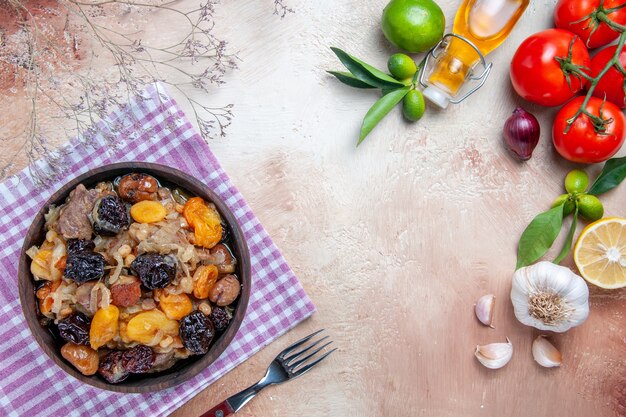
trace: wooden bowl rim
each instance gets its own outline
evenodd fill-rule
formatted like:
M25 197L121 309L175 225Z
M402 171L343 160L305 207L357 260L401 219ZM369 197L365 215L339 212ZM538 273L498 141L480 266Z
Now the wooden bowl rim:
M106 165L89 171L70 180L54 193L44 204L35 216L24 239L19 260L18 273L18 282L20 302L25 319L34 338L42 349L63 371L77 379L94 387L114 392L133 393L153 392L174 387L194 377L211 364L222 354L232 341L243 322L249 301L251 281L250 255L245 237L234 215L222 199L205 184L187 173L172 167L156 163L142 162L121 162ZM214 203L230 228L233 235L234 250L239 264L239 277L242 287L233 318L228 328L212 346L207 353L195 361L169 373L152 377L143 378L117 384L109 384L96 375L92 376L85 376L64 360L56 347L48 342L53 339L39 323L35 309L34 284L26 251L34 244L40 244L33 238L43 231L43 216L51 204L59 204L80 183L86 183L89 187L105 179L111 179L118 175L131 172L143 172L153 175L159 179L178 185Z

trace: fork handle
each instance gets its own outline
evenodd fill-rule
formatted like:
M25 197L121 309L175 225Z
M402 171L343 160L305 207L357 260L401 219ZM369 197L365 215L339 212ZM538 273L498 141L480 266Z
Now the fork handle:
M233 408L227 400L226 400L204 413L199 417L225 417L234 414L235 412Z

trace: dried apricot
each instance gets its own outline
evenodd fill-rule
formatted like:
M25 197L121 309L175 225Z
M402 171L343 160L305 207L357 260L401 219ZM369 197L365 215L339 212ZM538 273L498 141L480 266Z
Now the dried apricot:
M186 202L183 208L183 215L190 226L194 231L196 245L211 248L220 242L222 235L222 227L220 217L216 210L208 206L202 198L198 197L193 197Z
M31 265L30 269L32 274L36 277L40 279L49 280L51 279L51 274L50 270L52 258L52 250L39 250L33 259Z
M160 338L166 335L177 335L179 326L177 321L169 319L162 311L156 309L136 314L128 323L126 327L126 334L128 338L136 342L149 346L154 346L160 342ZM161 337L158 336L160 331Z
M99 364L99 356L97 352L87 346L75 344L71 342L67 342L61 349L61 355L84 375L93 375L97 372Z
M177 294L167 294L163 291L159 296L159 305L161 309L169 319L175 320L179 320L188 314L194 309L190 298L185 293Z
M164 219L167 214L165 207L158 201L144 200L134 204L130 209L130 213L133 219L134 220L139 223L155 223L160 221Z
M91 324L89 336L91 347L96 350L114 338L118 329L119 309L113 305L109 305L109 307L98 309L93 318Z
M214 265L202 265L197 268L194 274L194 286L193 293L194 297L201 299L205 299L209 297L209 293L214 284L216 283L219 275L218 267Z
M38 298L39 310L43 315L50 313L54 302L53 298L51 296L59 287L61 283L61 280L51 282L47 282L41 287L36 291L36 297Z

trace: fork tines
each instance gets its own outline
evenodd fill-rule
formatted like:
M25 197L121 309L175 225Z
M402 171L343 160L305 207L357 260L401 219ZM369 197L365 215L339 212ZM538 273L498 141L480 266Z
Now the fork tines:
M320 355L316 355L333 343L331 340L304 356L303 355L310 351L321 343L329 338L329 336L325 336L315 341L311 340L325 330L321 329L307 336L284 349L276 358L276 359L283 367L290 377L300 376L308 371L338 349L335 348ZM292 354L297 348L302 348L298 351Z

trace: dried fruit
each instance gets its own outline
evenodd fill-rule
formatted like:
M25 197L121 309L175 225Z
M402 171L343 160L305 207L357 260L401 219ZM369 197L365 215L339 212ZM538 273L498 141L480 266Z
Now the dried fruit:
M145 200L134 204L130 210L131 217L138 223L155 223L160 221L164 219L167 214L167 211L163 205L157 201L153 201Z
M216 210L208 206L201 197L193 197L186 202L183 209L183 215L190 226L194 231L196 245L211 248L221 241L222 235L222 230L221 219Z
M180 324L179 335L185 348L186 348L193 354L205 354L209 349L211 343L215 335L215 330L213 324L205 315L198 311L196 311L181 319Z
M72 364L72 365L84 375L93 375L98 371L99 363L99 357L97 352L89 347L68 342L61 349L61 353L62 357Z
M141 297L141 283L139 279L133 276L120 276L120 279L110 287L112 305L113 304L120 307L129 307L138 303Z
M168 318L175 320L179 320L188 314L193 310L193 306L190 297L183 293L179 294L167 294L163 292L159 297L159 305L161 310L165 313Z
M118 186L118 193L121 198L132 203L136 203L140 201L149 200L153 200L156 198L156 194L158 187L158 183L156 179L149 175L141 173L132 173L124 176L120 179Z
M224 331L227 327L232 317L228 311L224 307L216 306L212 308L211 313L209 317L213 324L216 330L220 332Z
M214 265L202 265L197 268L194 274L193 278L194 282L193 295L198 299L205 299L209 297L209 292L218 280L219 273L218 268Z
M109 307L99 309L95 314L92 320L89 335L91 347L96 350L114 338L117 332L119 315L119 309L113 305L109 305Z
M144 373L150 370L155 361L155 353L150 347L143 345L138 345L123 352L122 357L122 365L128 372L135 373Z
M145 287L151 290L157 288L164 288L173 280L176 275L176 260L171 256L166 256L155 253L145 253L137 257L131 264L131 270L138 276Z
M87 316L79 312L77 312L58 322L58 328L59 334L64 340L82 345L90 345L89 334L91 321Z
M67 251L68 255L79 252L88 251L93 251L95 247L95 243L91 240L79 239L70 239L66 241Z
M117 383L123 381L129 376L129 372L124 368L122 360L123 352L119 351L113 351L102 358L97 372L107 381L110 383Z
M39 300L43 300L50 296L51 293L55 292L58 287L59 287L61 283L60 279L59 281L49 282L47 282L39 288L36 292L36 296Z
M211 289L209 294L209 298L211 301L219 306L225 306L234 302L240 293L241 286L237 278L233 275L227 275L219 280Z
M111 195L107 195L97 200L92 211L92 217L94 232L101 235L115 235L129 226L130 221L126 205L117 196Z
M169 319L162 311L156 309L136 314L128 323L126 327L126 334L128 338L136 342L149 346L154 346L160 342L161 338L165 335L169 335L173 336L178 334L179 329L179 325L177 321Z
M83 283L88 281L95 280L102 278L104 274L105 260L101 254L89 251L82 251L80 252L70 253L67 258L64 273L65 278L71 279L78 283Z
M234 273L235 271L236 262L230 250L225 244L218 244L209 252L217 258L215 259L219 259L217 266L219 273L223 274L227 274Z

